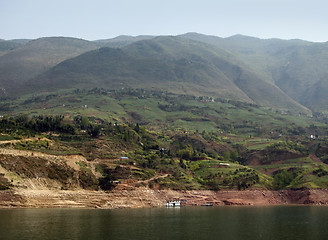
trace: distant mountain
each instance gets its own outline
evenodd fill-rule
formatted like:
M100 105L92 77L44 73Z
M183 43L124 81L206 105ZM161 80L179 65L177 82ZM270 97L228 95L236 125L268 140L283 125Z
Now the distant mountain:
M324 79L314 84L308 89L304 92L304 96L302 98L300 102L304 105L307 106L312 109L317 110L325 110L327 113L328 99L328 83L327 79Z
M42 38L35 40L29 41L25 44L21 44L14 41L5 41L5 44L11 44L12 48L10 51L0 57L0 95L3 95L15 93L28 79L32 78L54 66L62 61L79 55L83 53L98 48L95 43L79 39L59 37L53 37L49 38ZM0 42L1 47L2 42Z
M211 44L229 51L235 55L239 59L250 66L260 76L265 80L275 83L275 76L273 76L281 67L285 66L288 61L286 58L289 53L301 47L312 43L300 40L292 40L270 39L266 40L242 35L235 35L227 38L223 38L195 33L188 33L181 36L186 38Z
M11 42L18 43L18 44L23 45L31 41L33 39L14 39L10 40L7 41Z
M242 101L270 107L289 109L304 112L308 110L294 101L278 88L267 81L263 81L257 74L226 51L211 45L179 37L157 37L150 40L139 41L119 49L103 48L85 53L79 56L62 62L43 74L29 81L25 88L31 91L52 91L69 88L90 88L94 87L113 88L129 87L150 89L159 89L181 94L204 95L226 99Z
M318 90L318 86L320 85L320 91L328 92L328 70L327 66L328 62L328 42L324 43L314 43L301 40L292 40L270 39L265 40L247 36L237 35L227 38L222 38L194 33L188 33L181 36L183 37L211 44L227 50L234 54L237 58L250 66L262 79L267 80L273 83L295 100L302 104L304 104L314 110L327 110L327 103L325 95L321 97L317 96Z
M327 111L328 73L328 43L315 43L299 40L263 39L240 35L224 38L194 33L187 33L176 37L135 36L121 36L111 39L92 41L61 37L42 38L34 40L22 39L6 41L0 39L0 97L42 90L46 91L67 88L83 87L87 88L96 86L109 88L132 87L152 89L158 88L177 93L212 96L249 102L261 105L293 110L305 109L302 105L315 111ZM108 47L116 49L102 48Z
M12 50L22 45L23 44L21 44L17 42L12 41L8 41L0 39L0 56L5 54L9 52L8 51Z
M104 47L123 47L135 42L143 40L148 40L153 38L156 36L145 35L135 36L137 37L125 35L123 35L110 39L105 39L93 41L95 42L101 46Z

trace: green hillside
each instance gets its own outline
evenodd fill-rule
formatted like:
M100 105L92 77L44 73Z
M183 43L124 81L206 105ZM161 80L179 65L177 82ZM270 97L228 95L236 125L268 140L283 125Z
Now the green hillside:
M139 123L152 129L174 130L177 129L190 129L194 131L227 131L233 133L250 135L267 134L279 135L288 132L298 131L297 128L304 128L314 123L312 118L292 114L288 112L237 101L228 101L224 99L201 96L196 97L191 95L175 94L164 91L152 91L144 89L131 89L127 88L119 90L114 90L98 89L96 88L91 90L83 90L77 89L70 91L63 91L55 93L26 96L13 100L4 101L0 106L0 114L13 116L22 114L26 115L64 115L72 118L76 115L80 115L103 119L114 122L126 122ZM302 129L303 134L312 134Z
M0 41L0 87L2 94L0 105L0 148L35 151L28 157L1 156L1 170L7 174L0 174L0 189L10 189L18 183L17 178L46 176L59 182L62 189L73 187L72 183L84 189L109 190L115 187L114 180L132 182L135 187L145 186L155 189L242 189L287 189L328 188L328 114L327 110L328 94L326 44L314 43L299 40L261 39L238 35L228 38L221 38L192 33L180 36L153 37L149 36L122 36L112 39L91 42L72 38L43 38L35 40ZM75 162L77 172L69 167L41 160L36 152L69 156L75 154L85 157L84 162Z
M94 89L89 91L77 89L71 92L66 91L49 94L26 96L3 103L0 107L0 141L1 147L42 152L57 155L78 154L87 158L89 163L80 163L86 170L95 165L96 170L102 174L96 178L90 170L86 172L87 176L80 179L86 189L102 189L107 190L113 187L112 181L131 179L154 189L243 189L328 188L328 126L320 119L295 115L242 102L221 100L203 96L198 97L174 94L162 91L150 91L142 89L126 89L116 90ZM33 159L23 163L17 161L14 168L7 160L1 166L18 174L32 173L42 167L44 171L51 171L45 166L35 166ZM69 178L65 177L60 180L69 185ZM62 177L65 170L58 166L58 170ZM125 155L130 159L119 159ZM311 134L316 139L310 139Z
M307 109L297 103L272 84L263 80L253 71L238 60L228 52L210 45L177 37L158 37L151 40L138 41L120 49L104 48L89 52L63 62L41 75L27 82L26 90L35 91L53 91L68 88L80 88L89 89L95 86L99 87L116 89L126 87L163 90L175 93L192 95L197 96L202 95L225 99L235 100L258 104L258 105L309 113Z

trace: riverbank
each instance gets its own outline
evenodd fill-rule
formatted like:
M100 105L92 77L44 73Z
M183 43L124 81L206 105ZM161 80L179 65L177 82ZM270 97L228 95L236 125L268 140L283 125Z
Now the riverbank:
M214 191L198 190L188 191L158 190L154 190L147 188L138 188L133 190L116 190L108 192L100 191L76 190L34 190L20 189L0 191L0 208L98 208L105 209L128 208L159 207L164 206L167 200L178 199L182 200L182 204L188 206L198 206L206 204L215 206L234 205L248 205L255 206L299 204L320 205L328 205L328 189L292 190L275 191L261 190L248 190L244 191L228 190Z

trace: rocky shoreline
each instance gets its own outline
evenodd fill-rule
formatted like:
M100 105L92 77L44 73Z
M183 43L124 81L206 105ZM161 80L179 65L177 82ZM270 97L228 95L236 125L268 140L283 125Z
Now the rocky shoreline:
M189 206L200 206L205 204L216 206L231 206L238 205L259 206L282 205L328 205L328 189L285 190L281 191L257 190L235 191L237 190L222 190L218 191L196 190L189 191L181 190L177 191L171 190L155 190L147 188L139 188L132 190L115 190L107 192L101 191L75 190L39 190L19 189L0 191L0 208L95 208L106 209L129 208L160 207L164 206L166 201L174 199L182 200L182 205Z

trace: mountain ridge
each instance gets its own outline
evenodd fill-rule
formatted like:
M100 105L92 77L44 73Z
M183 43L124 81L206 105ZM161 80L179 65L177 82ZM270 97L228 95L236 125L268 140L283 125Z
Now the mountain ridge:
M189 39L199 43L203 43L216 48L216 52L223 54L234 64L240 66L255 76L252 81L257 81L260 85L276 88L272 91L280 91L277 98L282 94L284 99L291 98L294 105L303 105L315 111L326 111L326 99L324 93L327 89L328 71L325 67L328 61L328 43L315 43L302 40L263 39L241 35L236 35L224 38L196 33L188 33L170 37L172 38ZM14 44L14 48L7 48L0 53L0 93L3 97L18 93L17 88L25 88L26 82L44 75L46 71L68 59L76 57L83 53L103 47L110 47L128 49L135 52L140 61L140 55L153 53L153 57L163 57L160 52L156 53L156 50L148 48L147 53L136 50L137 46L141 47L144 42L156 39L157 47L161 47L159 38L171 38L167 36L151 36L145 35L133 37L133 36L122 35L115 38L92 41L80 39L61 37L42 38L34 40L2 40L0 44ZM171 88L180 89L180 93L191 93L197 95L198 87L191 84L187 87L192 89L183 90L186 86L181 86L181 81ZM166 45L163 49L167 57L171 57L180 52L178 48L169 49ZM171 75L174 68L173 63L181 65L175 69L181 69L182 62L173 62L169 64L162 59L166 69L171 68ZM209 60L203 61L203 65L207 64L208 73L204 75L213 75L213 63ZM65 44L55 44L60 40L64 42L70 47L63 48ZM246 86L238 81L233 84L239 84L238 88ZM323 92L322 97L316 96L319 91ZM251 95L252 88L246 89ZM47 41L55 41L47 46ZM225 74L221 73L221 79L225 78ZM255 101L251 96L248 101ZM197 72L194 76L200 78ZM241 98L245 100L246 94ZM187 58L192 57L190 53ZM264 82L270 83L267 86ZM150 64L155 64L150 60ZM240 95L237 90L236 95ZM260 94L257 98L261 98Z
M227 38L223 38L192 33L188 33L180 36L207 43L220 47L229 51L253 68L263 80L267 80L273 83L288 95L296 101L309 107L314 111L327 110L323 105L327 104L326 98L320 99L314 94L309 94L308 89L315 88L315 84L320 81L324 82L328 82L328 71L326 67L328 59L327 42L319 43L296 39L287 40L277 39L262 39L240 35L231 36ZM324 91L328 91L327 84L322 84Z
M29 79L36 76L62 61L72 57L77 56L86 51L92 50L98 47L95 43L79 39L60 37L53 37L49 38L41 38L27 42L26 44L22 44L4 55L0 56L0 86L2 89L6 89L6 93L10 95L16 91L17 86L20 86Z
M230 53L207 44L172 36L163 36L148 40L144 40L136 42L119 49L109 48L102 48L81 55L63 62L36 78L27 83L37 89L41 89L45 91L50 88L54 90L65 88L89 88L93 86L108 88L115 88L126 87L167 90L172 92L193 95L204 95L248 102L271 107L292 109L302 111L307 111L304 107L292 100L278 88L271 84L262 80L253 72L245 68Z

